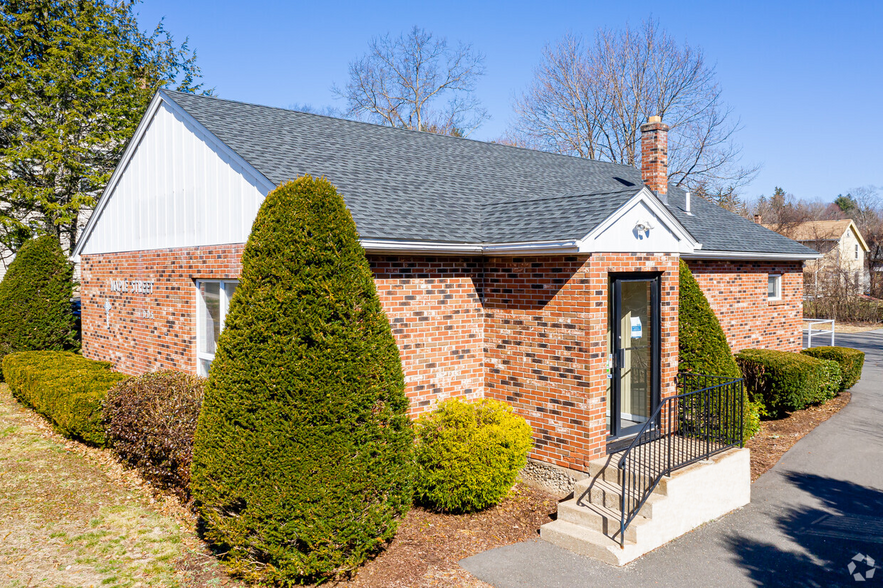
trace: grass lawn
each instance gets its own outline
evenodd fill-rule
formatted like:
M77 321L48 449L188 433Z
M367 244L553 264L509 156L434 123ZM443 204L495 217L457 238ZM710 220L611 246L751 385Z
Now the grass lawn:
M235 584L222 574L216 560L207 554L182 517L162 514L161 504L156 503L147 490L135 483L127 483L125 471L113 460L109 451L86 448L55 434L44 420L17 402L3 383L0 387L0 586L13 588L26 587L230 586Z

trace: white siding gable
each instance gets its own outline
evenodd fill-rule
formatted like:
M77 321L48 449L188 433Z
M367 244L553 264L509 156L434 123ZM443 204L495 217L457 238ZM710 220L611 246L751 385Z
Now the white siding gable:
M161 100L152 116L144 122L144 130L133 139L138 142L130 148L123 160L125 166L111 182L110 190L105 193L92 221L92 229L80 253L84 255L117 252L235 243L244 243L248 238L254 218L269 188L268 180L219 145L217 140L184 114Z
M701 246L685 233L678 222L653 198L649 197L642 191L612 215L582 240L578 249L583 252L638 253L692 253Z

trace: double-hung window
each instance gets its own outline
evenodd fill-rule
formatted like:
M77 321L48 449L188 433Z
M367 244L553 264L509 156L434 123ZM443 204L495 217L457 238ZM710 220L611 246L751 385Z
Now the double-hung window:
M198 373L206 377L215 354L218 338L223 328L230 301L237 286L237 282L231 281L222 281L200 280L196 282L198 292L197 343L197 361Z

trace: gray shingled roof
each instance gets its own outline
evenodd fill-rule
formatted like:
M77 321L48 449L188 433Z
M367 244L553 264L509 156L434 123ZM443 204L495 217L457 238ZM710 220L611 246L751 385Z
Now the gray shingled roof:
M459 243L508 243L581 239L643 187L639 170L632 167L465 139L455 138L183 93L168 91L164 93L275 185L305 174L327 177L338 189L351 211L361 238ZM695 217L686 216L676 207L683 206L683 192L674 189L670 209L705 249L801 254L812 250L707 202L694 198Z
M668 208L694 238L702 244L702 251L723 251L818 256L816 251L703 199L695 196L691 197L691 210L693 217L685 213L685 192L679 188L670 188L668 196Z

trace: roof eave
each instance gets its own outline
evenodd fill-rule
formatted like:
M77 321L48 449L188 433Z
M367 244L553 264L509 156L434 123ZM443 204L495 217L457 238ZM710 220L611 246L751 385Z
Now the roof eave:
M546 241L531 241L511 243L463 243L420 241L411 241L376 239L362 239L361 244L366 253L381 253L453 255L473 255L477 256L488 255L539 255L575 253L579 252L578 242L574 240Z
M854 221L850 220L850 223L848 229L853 231L853 233L859 242L865 253L867 253L871 250L863 237L859 231L857 226Z
M815 253L807 253L799 254L771 252L729 251L698 250L693 253L682 254L683 259L706 260L735 260L758 261L802 261L820 259L823 254Z

